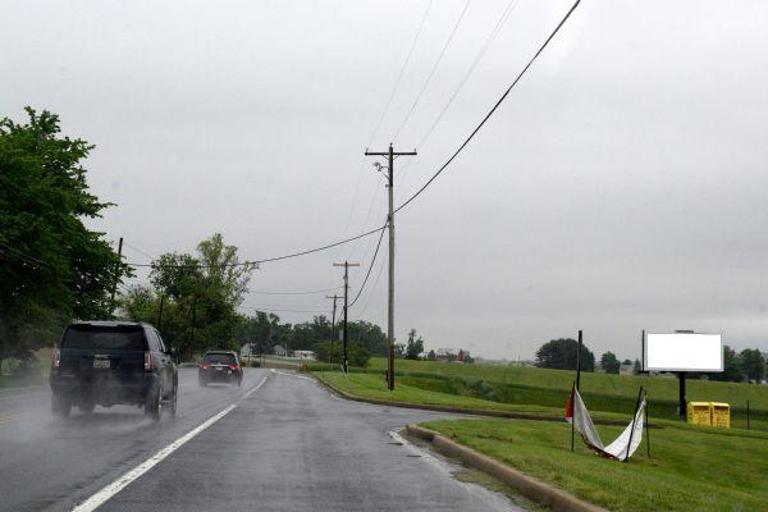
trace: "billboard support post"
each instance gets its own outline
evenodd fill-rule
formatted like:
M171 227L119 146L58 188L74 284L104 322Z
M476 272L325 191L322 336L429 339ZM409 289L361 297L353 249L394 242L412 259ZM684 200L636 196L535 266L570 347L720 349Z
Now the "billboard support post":
M678 372L679 390L679 416L685 420L687 416L686 407L687 409L686 394L686 372Z

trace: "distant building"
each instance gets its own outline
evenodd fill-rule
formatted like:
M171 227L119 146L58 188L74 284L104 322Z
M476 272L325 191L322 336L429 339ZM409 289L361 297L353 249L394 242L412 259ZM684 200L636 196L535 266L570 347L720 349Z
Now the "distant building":
M619 371L619 375L631 376L636 374L633 362L632 364L621 364Z
M275 345L273 348L273 354L280 357L286 357L288 356L288 352L286 348L280 345Z
M293 353L293 357L303 360L312 360L312 361L316 360L316 355L314 351L306 350L294 350Z
M246 343L242 345L241 344L240 352L240 356L241 358L246 357L250 357L252 354L252 350L253 352L254 345L250 343Z

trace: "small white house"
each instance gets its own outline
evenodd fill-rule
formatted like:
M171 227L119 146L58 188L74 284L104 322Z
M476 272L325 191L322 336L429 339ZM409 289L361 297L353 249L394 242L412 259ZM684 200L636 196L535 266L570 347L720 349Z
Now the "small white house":
M628 376L636 375L635 374L634 364L621 364L619 371L620 376L621 375Z
M242 345L241 344L240 353L240 358L249 357L252 355L252 349L255 347L250 343L246 343Z
M312 360L312 361L316 360L316 355L314 351L304 350L295 350L293 353L293 357L303 360Z
M273 348L273 354L280 357L286 357L288 356L288 352L286 348L280 345L275 345Z

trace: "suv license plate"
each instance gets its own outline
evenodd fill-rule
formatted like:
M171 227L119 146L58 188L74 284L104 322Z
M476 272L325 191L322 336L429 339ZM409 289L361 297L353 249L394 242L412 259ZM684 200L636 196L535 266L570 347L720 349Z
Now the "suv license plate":
M94 358L93 363L93 368L105 369L109 369L110 367L110 360L106 358Z

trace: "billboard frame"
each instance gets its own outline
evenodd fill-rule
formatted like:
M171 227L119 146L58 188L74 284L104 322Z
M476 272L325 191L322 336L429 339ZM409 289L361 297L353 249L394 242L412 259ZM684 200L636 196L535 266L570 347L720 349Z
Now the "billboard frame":
M676 330L672 332L663 332L655 331L655 332L643 330L641 342L642 344L642 372L660 372L681 373L721 373L725 371L724 365L723 336L723 332L698 332L691 330ZM716 370L688 368L647 368L647 352L648 348L647 341L647 336L651 334L690 334L701 335L720 336L720 369Z

